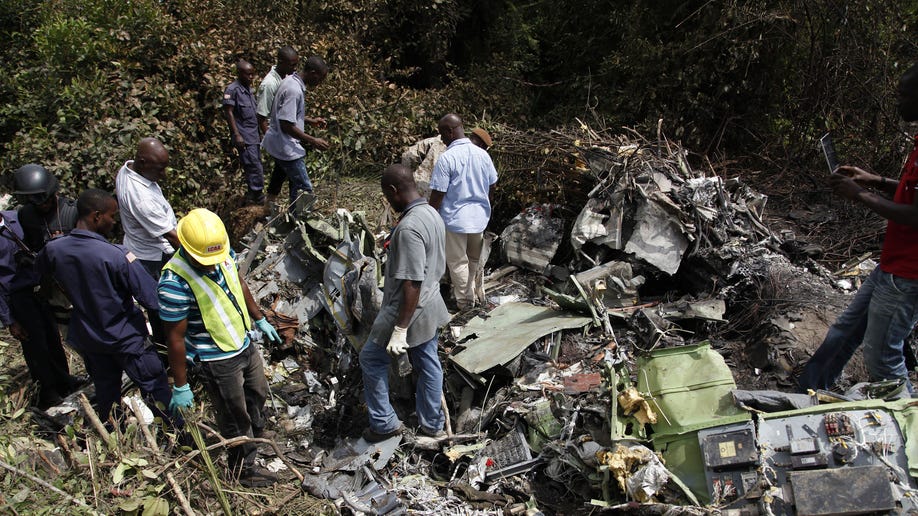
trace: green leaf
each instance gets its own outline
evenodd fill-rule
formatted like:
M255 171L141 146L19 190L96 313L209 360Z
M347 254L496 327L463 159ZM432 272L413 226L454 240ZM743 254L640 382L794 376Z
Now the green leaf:
M142 470L141 471L141 475L149 479L156 479L159 477L158 476L154 470L148 469L144 469Z
M129 468L123 463L119 463L113 472L112 477L114 484L120 484L123 480L125 471Z
M24 487L16 493L12 498L12 502L17 504L23 502L27 499L31 492L28 487Z
M169 512L169 504L165 499L149 497L145 499L144 505L143 516L168 516Z
M135 498L129 498L118 505L118 508L123 511L131 513L138 511L143 504L143 500Z

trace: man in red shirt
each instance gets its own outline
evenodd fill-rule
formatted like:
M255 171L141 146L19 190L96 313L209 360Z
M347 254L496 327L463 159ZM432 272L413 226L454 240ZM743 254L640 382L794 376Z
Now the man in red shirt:
M903 350L904 342L918 321L918 195L918 136L915 147L909 155L898 181L873 174L852 166L841 166L830 176L829 181L835 193L865 206L889 221L879 264L860 288L851 303L830 328L822 344L807 364L798 382L802 389L826 389L832 386L857 348L862 344L871 381L902 379L912 393ZM903 74L898 85L898 112L905 122L918 121L918 65L914 65Z

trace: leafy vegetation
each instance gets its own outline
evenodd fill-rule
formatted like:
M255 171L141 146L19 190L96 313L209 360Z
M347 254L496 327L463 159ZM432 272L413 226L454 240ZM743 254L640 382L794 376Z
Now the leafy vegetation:
M220 92L233 78L232 64L241 56L253 62L261 75L269 69L277 46L290 43L303 55L322 54L333 68L329 80L310 95L310 111L333 121L326 135L334 145L329 152L310 155L318 179L376 172L412 140L432 133L437 117L456 110L474 123L546 128L570 124L578 117L604 127L630 126L653 135L661 118L663 131L716 162L741 160L743 167L790 173L818 171L813 139L832 129L844 157L889 171L896 170L902 147L891 92L899 73L918 56L913 38L918 2L736 1L593 2L408 0L287 2L259 1L157 0L50 0L34 4L16 0L2 0L0 10L5 45L0 56L8 72L0 80L0 141L4 171L30 160L46 163L72 191L91 185L110 189L117 166L130 157L137 138L158 135L172 149L174 174L166 188L178 208L222 203L242 186L225 144L225 128L219 113Z

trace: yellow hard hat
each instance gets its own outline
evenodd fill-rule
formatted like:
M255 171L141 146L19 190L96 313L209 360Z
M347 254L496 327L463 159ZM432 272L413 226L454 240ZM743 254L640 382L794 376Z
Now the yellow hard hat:
M207 266L217 264L225 260L229 255L230 248L228 236L223 221L214 213L202 207L191 211L177 223L177 229L178 237L183 249L197 262Z

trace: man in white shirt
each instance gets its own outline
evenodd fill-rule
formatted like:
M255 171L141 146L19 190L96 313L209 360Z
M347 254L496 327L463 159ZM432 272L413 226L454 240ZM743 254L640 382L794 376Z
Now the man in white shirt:
M124 236L123 245L135 255L153 279L158 280L163 266L180 246L176 229L177 220L170 204L166 199L158 183L165 178L169 160L169 152L159 140L151 137L142 139L138 144L134 159L126 162L119 171L116 178L116 190ZM158 313L148 311L154 341L163 343L163 335Z
M446 262L453 288L453 293L459 310L466 309L476 303L476 282L483 242L483 234L489 222L491 213L490 192L498 177L492 161L486 151L474 144L465 135L462 119L454 114L447 114L438 122L438 131L447 148L437 160L430 181L430 205L438 210L444 221L446 232Z

